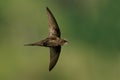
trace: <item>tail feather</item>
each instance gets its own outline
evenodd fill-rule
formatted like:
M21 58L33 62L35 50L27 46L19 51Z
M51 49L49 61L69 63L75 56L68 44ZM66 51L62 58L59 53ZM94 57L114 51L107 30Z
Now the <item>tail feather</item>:
M31 44L24 44L24 46L38 46L38 44L33 44L35 43Z

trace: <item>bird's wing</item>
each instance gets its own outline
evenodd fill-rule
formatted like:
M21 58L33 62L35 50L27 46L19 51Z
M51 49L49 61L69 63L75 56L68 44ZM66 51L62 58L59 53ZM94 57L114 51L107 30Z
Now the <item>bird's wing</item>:
M50 58L49 71L51 71L53 69L57 62L61 51L61 46L57 46L55 47L50 47Z
M61 33L59 27L55 18L52 13L48 7L46 7L48 17L49 29L49 37L60 37Z

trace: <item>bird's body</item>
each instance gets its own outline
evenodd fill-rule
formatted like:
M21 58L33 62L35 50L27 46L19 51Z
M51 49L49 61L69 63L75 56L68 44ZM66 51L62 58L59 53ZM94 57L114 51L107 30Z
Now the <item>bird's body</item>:
M61 37L61 33L58 25L55 19L55 18L52 13L49 9L48 7L46 8L48 17L49 29L49 34L47 38L37 42L29 44L24 44L27 46L38 46L49 47L50 49L50 58L49 71L51 71L56 64L58 60L60 52L61 52L61 46L65 44L67 41L63 39L61 39L60 35Z
M29 44L26 44L26 46L37 46L50 47L60 46L64 45L65 42L68 42L66 40L58 38L59 37L49 37L51 38L47 38L37 42Z

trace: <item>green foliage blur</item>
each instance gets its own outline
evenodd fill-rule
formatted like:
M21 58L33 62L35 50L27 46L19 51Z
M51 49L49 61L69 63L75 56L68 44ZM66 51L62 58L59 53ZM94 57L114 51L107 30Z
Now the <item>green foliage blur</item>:
M0 80L120 80L120 0L0 0ZM48 34L48 21L45 8L48 6L53 13L56 18L59 25L62 33L62 37L68 40L69 42L68 44L63 46L59 60L57 64L54 69L50 72L48 71L49 61L49 48L39 47L28 47L23 45L25 44L34 42L45 38Z

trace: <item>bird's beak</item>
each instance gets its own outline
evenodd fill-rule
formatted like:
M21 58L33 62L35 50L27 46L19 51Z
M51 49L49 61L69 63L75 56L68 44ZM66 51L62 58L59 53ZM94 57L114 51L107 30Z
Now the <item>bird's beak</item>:
M65 45L69 43L67 40L65 43Z

